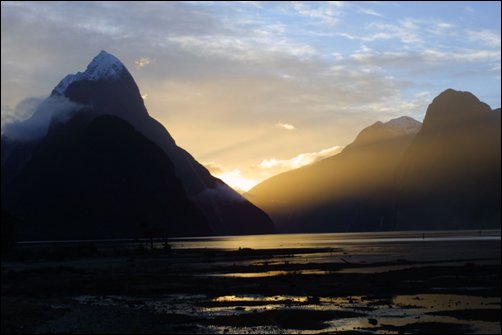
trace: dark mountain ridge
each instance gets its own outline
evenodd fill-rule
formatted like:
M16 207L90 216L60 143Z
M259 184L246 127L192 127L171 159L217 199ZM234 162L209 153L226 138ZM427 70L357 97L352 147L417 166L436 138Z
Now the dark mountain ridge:
M246 196L272 216L280 232L311 232L440 229L471 229L500 228L501 196L501 167L500 162L501 144L500 109L493 110L470 93L448 89L435 98L427 110L423 125L409 118L400 118L384 123L378 122L362 130L353 142L339 154L308 166L272 177L250 190Z
M60 171L60 166L78 161L84 165L103 158L105 149L118 151L111 154L105 165L115 162L123 162L135 166L142 161L152 165L144 169L151 174L143 174L138 167L137 172L144 178L141 182L124 166L116 166L127 187L111 183L124 192L142 194L146 193L145 185L150 185L157 179L160 189L145 198L144 203L135 207L124 195L113 193L110 187L105 190L116 197L113 204L117 206L122 202L123 215L117 210L104 216L104 208L98 209L101 205L96 202L90 212L94 212L93 220L105 230L104 220L119 222L124 226L137 224L140 211L151 225L162 225L171 236L190 235L215 235L272 233L275 229L270 219L265 213L242 197L220 180L215 178L186 151L178 147L166 129L158 122L149 116L136 83L124 65L114 56L103 51L92 60L85 71L66 76L55 88L44 103L45 107L55 105L64 107L61 111L45 108L38 108L31 118L22 123L7 127L2 139L2 206L22 219L26 217L42 226L49 224L56 212L77 213L79 202L63 202L64 206L58 207L54 202L49 205L55 212L41 209L53 194L48 194L40 198L41 204L36 204L36 197L29 194L42 194L44 185L46 193L57 192L77 197L82 190L62 187L63 184L72 185L70 174L77 179L87 180L86 184L95 186L85 194L104 192L98 184L91 181L92 177L101 178L98 174L87 175L76 165L71 165L72 172ZM8 136L16 130L31 129L36 126L41 127L41 136L36 138L20 139ZM138 151L131 151L130 161L116 155L124 155L127 145L144 148L145 152L152 154L150 158ZM171 218L183 217L171 203L194 213L176 223ZM116 237L126 235L134 237L131 229L124 228L123 232L117 231L118 223L110 225ZM97 120L110 126L110 133L96 132ZM55 231L42 233L42 227L37 233L28 236L33 239L48 238ZM93 151L80 150L81 158L70 152L88 146L91 140L96 147ZM72 224L83 226L95 224L72 216ZM159 170L152 170L156 160L168 177L163 177ZM119 148L114 132L119 131L124 148ZM91 197L80 203L84 207L92 207ZM97 148L100 141L89 139L89 133L101 140L103 148ZM98 232L95 228L87 237L97 236ZM61 186L58 190L43 178ZM103 219L97 219L97 213L102 213ZM128 127L135 131L124 131ZM65 238L63 233L57 238ZM97 151L104 153L96 156ZM145 202L154 203L153 207ZM19 238L28 238L26 234ZM106 120L101 116L109 116ZM169 208L168 213L163 208ZM159 149L163 156L158 154Z

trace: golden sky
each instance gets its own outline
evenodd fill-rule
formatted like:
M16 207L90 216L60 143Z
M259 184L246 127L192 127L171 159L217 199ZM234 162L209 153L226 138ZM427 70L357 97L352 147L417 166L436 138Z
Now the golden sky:
M104 49L121 59L136 80L150 114L167 128L178 144L230 185L244 190L275 174L335 154L352 141L361 129L379 120L384 122L406 114L421 121L432 98L449 87L472 92L495 108L500 106L500 2L452 2L331 2L163 2L154 4L115 2L2 2L1 70L2 125L29 116L31 103L19 103L28 98L45 98L66 74L81 71L100 50Z

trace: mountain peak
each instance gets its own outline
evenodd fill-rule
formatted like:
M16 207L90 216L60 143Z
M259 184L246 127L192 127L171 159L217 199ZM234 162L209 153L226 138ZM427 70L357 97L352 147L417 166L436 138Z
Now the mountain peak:
M59 95L63 95L67 87L72 83L76 81L83 80L99 81L100 80L114 80L119 78L123 72L128 70L118 58L102 49L101 52L96 56L93 59L88 65L84 73L80 72L73 74L69 74L55 87L54 91Z
M91 80L106 79L113 79L118 77L125 68L125 67L119 59L103 50L89 63L85 72L84 72Z
M445 100L455 99L459 99L470 100L474 102L479 102L479 100L475 95L470 92L466 91L458 91L451 88L449 88L439 94L438 96L434 98L432 103L438 103Z
M399 130L405 133L414 133L418 132L421 127L422 123L408 116L402 116L397 118L395 118L383 124L386 126L395 129Z
M384 142L404 136L407 137L414 136L422 128L422 123L408 116L403 116L391 120L384 123L385 122L378 121L371 125L365 128L356 136L355 140L344 149L344 153L357 147L371 145L378 143Z
M424 120L424 129L428 129L432 127L441 127L459 123L467 124L471 122L481 114L486 114L491 112L490 106L485 103L480 101L475 95L470 92L463 91L459 91L449 88L441 93L433 99L432 103L428 106Z

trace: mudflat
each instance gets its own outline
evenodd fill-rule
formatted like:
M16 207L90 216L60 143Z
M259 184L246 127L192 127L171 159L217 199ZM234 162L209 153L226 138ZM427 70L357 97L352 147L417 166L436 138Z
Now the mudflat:
M22 244L2 261L1 331L9 333L300 333L491 333L500 333L500 232L492 232L487 239L473 234L464 238L425 237L403 238L377 236L339 239L311 234L316 243L308 243L309 236L277 235L274 242L271 236L219 239L190 239L169 241L169 247L161 242L150 244L143 241L119 243L89 242ZM291 243L295 238L302 243Z

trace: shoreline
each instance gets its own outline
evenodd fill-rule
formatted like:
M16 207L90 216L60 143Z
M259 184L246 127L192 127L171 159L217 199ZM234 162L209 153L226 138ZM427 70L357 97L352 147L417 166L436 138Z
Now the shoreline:
M418 333L433 329L442 334L450 331L494 333L500 330L500 290L500 240L441 242L348 243L331 247L256 249L243 247L234 249L199 248L141 249L99 247L59 246L26 249L27 257L2 262L2 332L21 333L113 332L118 333L293 333L396 332ZM267 272L267 276L253 276Z

